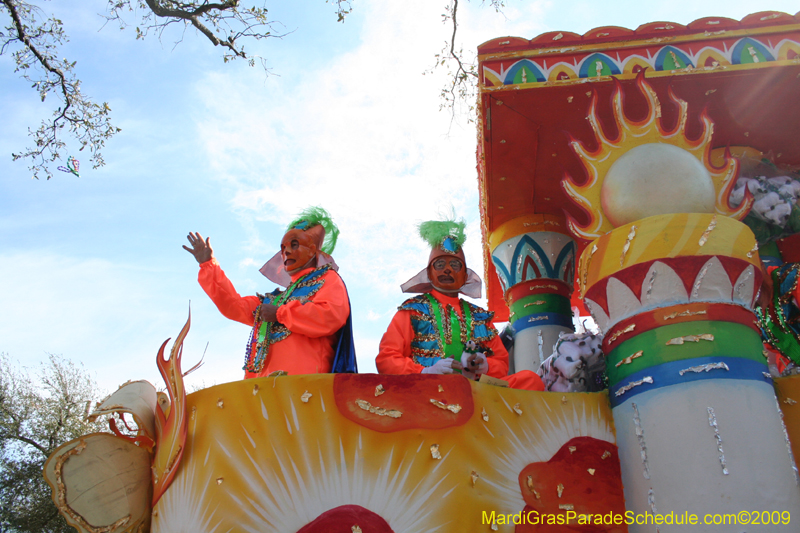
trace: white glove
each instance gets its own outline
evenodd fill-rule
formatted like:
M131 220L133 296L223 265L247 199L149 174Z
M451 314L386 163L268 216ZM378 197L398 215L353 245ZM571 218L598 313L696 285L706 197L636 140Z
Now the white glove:
M451 358L441 359L431 366L423 368L421 374L452 374L453 372L452 365L455 359Z
M481 352L471 353L464 352L462 356L461 360L464 367L463 374L469 378L474 379L476 375L484 374L488 373L489 367L487 359L484 353Z

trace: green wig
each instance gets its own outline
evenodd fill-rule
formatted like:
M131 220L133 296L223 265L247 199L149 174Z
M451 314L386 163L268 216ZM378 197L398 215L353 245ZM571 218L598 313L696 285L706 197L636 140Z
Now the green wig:
M454 219L441 221L428 221L421 223L418 227L420 236L434 248L441 248L450 253L456 253L463 245L466 239L465 230L466 223L463 219L455 220ZM455 218L454 214L451 218Z
M339 234L339 229L333 221L329 213L323 208L317 206L307 208L298 215L287 227L287 231L294 229L299 229L304 231L315 226L321 225L325 232L324 242L321 247L321 251L327 254L332 254L337 242Z

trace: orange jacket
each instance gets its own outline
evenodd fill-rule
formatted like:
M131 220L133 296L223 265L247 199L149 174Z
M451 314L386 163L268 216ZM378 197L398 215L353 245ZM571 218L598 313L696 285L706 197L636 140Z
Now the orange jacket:
M350 313L348 298L344 283L335 271L329 270L321 276L325 283L306 303L295 299L278 307L277 320L292 332L288 337L270 346L266 362L260 373L245 372L245 378L265 376L277 370L283 370L292 375L330 372L333 360L338 331L343 327ZM257 296L240 296L215 259L200 264L198 282L224 316L252 327L254 323L254 312L261 302ZM291 275L293 281L311 272L313 268L308 268Z

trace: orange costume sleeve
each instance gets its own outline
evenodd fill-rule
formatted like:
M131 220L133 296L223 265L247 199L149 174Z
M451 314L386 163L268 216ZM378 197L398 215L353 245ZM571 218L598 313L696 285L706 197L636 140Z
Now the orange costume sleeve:
M329 271L322 277L325 281L323 287L316 293L312 299L304 302L298 300L290 301L278 308L277 313L277 319L291 331L312 338L316 338L335 334L344 325L350 313L349 302L345 286L338 274ZM308 272L304 271L299 275L304 275Z
M261 301L255 296L241 297L214 258L201 264L198 276L198 282L223 315L230 319L253 327L254 321L254 313Z
M421 373L424 367L414 362L411 353L410 345L414 335L411 323L411 313L407 311L398 311L393 318L379 345L379 353L376 359L376 366L379 373L386 374L404 374Z
M489 365L488 375L495 378L506 379L508 372L508 353L501 341L500 337L498 334L485 344L492 350L494 355L486 358Z

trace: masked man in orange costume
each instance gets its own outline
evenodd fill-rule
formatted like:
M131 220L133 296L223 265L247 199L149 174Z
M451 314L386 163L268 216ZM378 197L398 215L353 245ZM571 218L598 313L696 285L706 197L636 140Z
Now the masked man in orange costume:
M388 374L409 374L414 373L447 374L458 372L471 379L477 379L483 374L507 380L512 388L543 390L544 386L538 375L527 370L508 377L508 354L492 323L494 314L459 298L458 293L474 298L481 297L481 279L475 272L467 268L462 246L465 240L464 221L429 221L420 225L420 234L432 247L427 268L400 287L406 293L423 293L405 301L398 309L381 341L376 362L378 372Z
M191 248L183 246L200 264L199 283L225 317L254 327L246 349L244 366L245 378L260 377L282 370L292 375L333 372L356 372L349 301L346 287L337 272L338 268L331 255L339 233L327 212L320 208L309 208L288 226L278 253L260 269L261 273L277 284L288 288L284 291L277 290L265 296L240 296L222 270L213 254L209 238L204 240L199 233L189 233L188 238Z

